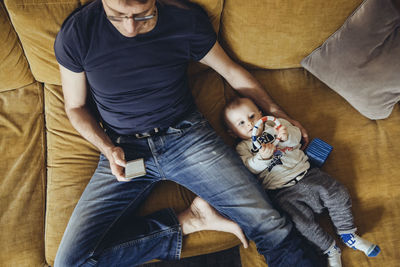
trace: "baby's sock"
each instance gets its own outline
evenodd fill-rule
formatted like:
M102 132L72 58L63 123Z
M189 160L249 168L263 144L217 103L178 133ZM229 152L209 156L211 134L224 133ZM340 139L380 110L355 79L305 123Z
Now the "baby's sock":
M328 257L328 267L340 267L342 266L341 261L341 251L339 247L337 247L335 241L333 241L332 245L324 252Z
M378 255L380 251L380 247L362 238L356 234L354 233L343 233L345 234L340 234L341 238L346 245L356 250L360 250L364 252L368 257L374 257Z

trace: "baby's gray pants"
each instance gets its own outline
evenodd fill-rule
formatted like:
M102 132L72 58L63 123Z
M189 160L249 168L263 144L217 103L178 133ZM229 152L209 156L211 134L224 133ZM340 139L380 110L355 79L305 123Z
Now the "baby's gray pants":
M299 232L303 235L310 241L316 245L324 252L332 245L334 239L325 231L321 227L315 220L314 213L321 213L326 207L331 219L338 233L355 232L356 229L354 225L351 209L351 200L348 191L344 186L327 174L323 172L318 168L312 168L307 173L298 183L292 186L274 190L268 190L268 193L277 205L290 216Z

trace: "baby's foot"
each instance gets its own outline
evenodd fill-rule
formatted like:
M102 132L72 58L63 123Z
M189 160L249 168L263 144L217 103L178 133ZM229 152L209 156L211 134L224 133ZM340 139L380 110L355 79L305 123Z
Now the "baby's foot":
M336 246L335 242L333 242L331 246L328 250L323 253L326 254L328 258L328 267L340 267L342 266L341 261L341 252L340 248Z
M362 238L356 234L354 233L349 233L345 234L340 234L341 238L346 245L356 250L360 250L364 252L368 257L375 257L380 253L380 249L379 246L372 243Z

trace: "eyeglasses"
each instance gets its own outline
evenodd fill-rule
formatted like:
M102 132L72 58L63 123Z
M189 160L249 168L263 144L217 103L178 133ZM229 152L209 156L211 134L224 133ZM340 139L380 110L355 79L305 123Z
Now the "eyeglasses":
M154 9L154 12L150 15L148 15L141 17L133 15L134 16L107 16L107 17L110 21L117 22L122 22L125 20L132 19L137 22L140 21L146 21L154 18L157 14L157 9Z

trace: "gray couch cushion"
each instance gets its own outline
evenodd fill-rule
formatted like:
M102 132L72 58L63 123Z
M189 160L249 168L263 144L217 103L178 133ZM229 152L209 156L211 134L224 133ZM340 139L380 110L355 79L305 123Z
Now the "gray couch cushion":
M400 12L395 6L391 0L365 0L335 33L331 36L318 48L301 61L301 65L324 83L343 97L362 114L371 119L382 119L389 116L394 106L400 99Z

